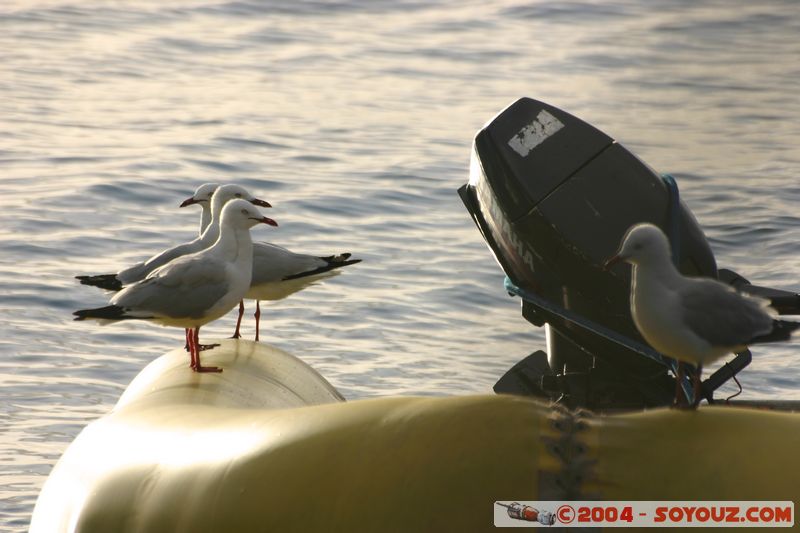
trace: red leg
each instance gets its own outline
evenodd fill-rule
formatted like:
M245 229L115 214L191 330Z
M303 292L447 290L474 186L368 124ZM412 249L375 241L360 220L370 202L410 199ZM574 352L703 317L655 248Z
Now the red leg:
M238 339L241 337L240 331L240 327L242 319L244 312L244 307L243 300L240 300L239 309L239 314L237 320L235 332L231 338Z
M256 310L254 314L254 315L256 322L256 326L255 341L258 342L259 340L259 336L260 318L261 314L260 309L260 304L259 300L256 300Z
M186 331L187 343L189 348L190 356L190 367L193 371L197 365L197 352L195 348L194 339L193 333L191 329L187 328Z
M194 330L193 340L193 344L196 350L196 359L197 363L194 369L197 372L222 372L222 369L218 367L205 367L201 365L200 360L199 350L196 348L200 346L199 339L199 331L200 327L196 327Z
M680 360L677 363L677 370L676 383L675 396L673 405L676 407L681 407L681 399L683 396L682 384L683 376L683 364Z

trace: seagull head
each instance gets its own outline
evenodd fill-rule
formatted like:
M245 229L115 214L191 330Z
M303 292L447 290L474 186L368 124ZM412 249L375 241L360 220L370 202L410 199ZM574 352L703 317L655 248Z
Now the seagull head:
M241 199L235 199L226 203L222 210L221 219L222 225L228 225L249 228L261 223L267 224L273 226L278 226L277 222L267 217L263 216L260 212L249 200Z
M193 195L185 200L180 205L180 207L184 207L195 204L199 204L204 208L209 207L215 190L217 189L219 185L215 183L205 183L197 188Z
M612 266L620 262L625 262L637 265L651 261L664 262L670 263L670 245L666 236L657 226L647 223L641 223L630 227L624 236L619 249L616 254L605 262L604 267L607 270Z
M212 216L216 217L221 214L224 205L231 200L240 199L244 200L255 206L266 207L272 207L269 203L253 196L243 187L233 184L227 184L218 187L212 197Z

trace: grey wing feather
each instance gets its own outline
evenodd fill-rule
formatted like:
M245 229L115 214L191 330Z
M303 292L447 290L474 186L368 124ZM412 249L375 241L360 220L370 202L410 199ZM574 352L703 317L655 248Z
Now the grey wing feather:
M319 268L328 264L322 259L312 255L296 253L280 246L269 243L255 243L253 251L253 271L251 285L282 281L289 276Z
M143 262L121 271L117 275L118 279L126 284L142 280L155 270L182 256L197 252L200 246L198 238L188 243L184 243L165 250Z
M144 280L124 289L113 298L110 303L138 311L144 311L161 316L176 318L200 318L228 291L228 281L224 264L207 258L200 260L195 255L177 259L154 271Z
M773 318L767 305L767 301L740 294L731 288L713 280L702 280L698 279L683 289L679 293L683 314L683 320L687 327L700 337L715 346L730 347L746 345L755 337L771 332Z

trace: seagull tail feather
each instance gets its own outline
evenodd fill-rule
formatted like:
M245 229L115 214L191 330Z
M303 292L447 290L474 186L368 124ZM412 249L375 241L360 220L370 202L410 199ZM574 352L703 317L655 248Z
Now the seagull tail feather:
M107 306L98 308L81 310L76 311L72 314L76 317L74 320L84 320L88 318L114 321L129 318L135 318L125 314L125 308L115 305L109 305Z
M771 332L767 334L754 338L750 343L751 344L786 341L790 339L792 332L800 328L800 322L781 320L773 320L773 328Z
M318 275L326 272L346 266L358 263L362 261L361 259L348 259L351 255L349 252L336 255L328 256L319 258L327 263L327 264L318 268L303 272L284 277L283 281Z
M104 274L102 275L80 276L76 276L80 283L86 285L93 286L112 291L118 291L122 289L122 284L115 274Z

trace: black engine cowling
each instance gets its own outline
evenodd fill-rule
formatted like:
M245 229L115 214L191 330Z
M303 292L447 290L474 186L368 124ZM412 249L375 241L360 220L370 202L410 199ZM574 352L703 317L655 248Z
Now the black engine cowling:
M630 279L629 271L606 272L601 265L615 252L626 230L637 222L650 222L666 229L676 218L679 230L672 243L679 243L680 269L684 274L717 277L714 256L695 218L682 202L670 206L670 193L661 176L608 135L558 108L524 97L510 105L476 134L472 153L469 183L458 191L500 265L515 285L634 339L642 341L632 321L628 299ZM593 373L610 376L609 389L599 393L627 397L635 404L659 404L670 399L672 391L664 366L547 312L528 302L523 302L523 316L533 324L547 326L549 370L562 375ZM602 379L594 384L597 393L602 387Z

